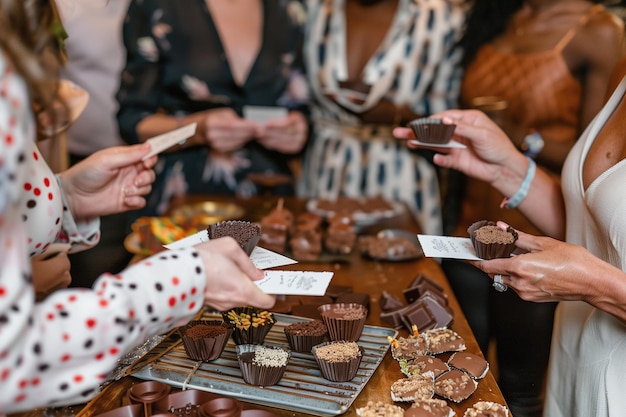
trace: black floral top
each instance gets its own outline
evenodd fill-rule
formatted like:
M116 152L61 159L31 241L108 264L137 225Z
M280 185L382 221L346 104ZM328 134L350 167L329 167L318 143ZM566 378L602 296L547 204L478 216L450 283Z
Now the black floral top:
M304 7L299 0L263 0L264 25L261 49L243 85L235 83L216 27L204 0L132 0L124 25L124 43L127 50L127 62L122 74L118 96L119 106L118 119L121 136L129 143L138 143L136 126L144 117L160 112L173 115L184 115L221 107L229 107L241 115L243 105L281 106L306 112L308 97L301 56ZM190 193L252 194L256 192L254 185L245 180L249 172L268 172L289 173L286 156L266 149L251 141L246 147L233 153L225 160L223 154L213 160L208 148L197 148L161 156L157 169L157 182L148 202L149 207L161 211L165 209L169 199L183 190Z

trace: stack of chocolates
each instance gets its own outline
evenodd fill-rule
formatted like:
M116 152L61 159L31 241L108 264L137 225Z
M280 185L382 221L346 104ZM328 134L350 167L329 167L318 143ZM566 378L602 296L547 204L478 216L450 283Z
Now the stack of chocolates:
M383 291L380 299L381 313L380 317L382 321L395 328L406 327L410 332L414 324L422 331L423 330L449 326L453 319L453 313L447 303L447 298L441 286L431 279L420 273L403 292L407 305L391 294Z
M351 253L356 242L357 236L352 211L338 211L327 217L328 226L324 228L324 217L314 212L305 212L298 214L295 218L292 212L284 207L281 198L276 207L266 215L262 217L259 223L261 228L259 246L278 253L284 253L289 249L294 258L305 261L317 261L324 250L331 254L346 255Z
M283 201L281 198L276 207L260 220L261 232L261 236L258 245L269 250L280 253L284 253L287 247L288 237L292 231L294 226L294 217L292 212L283 206Z
M328 219L328 225L324 241L325 248L329 253L346 255L351 253L356 242L357 236L353 217L351 213L346 211L336 213Z
M308 261L317 260L322 252L322 219L319 215L309 212L304 212L297 215L294 230L289 240L290 248L295 258Z

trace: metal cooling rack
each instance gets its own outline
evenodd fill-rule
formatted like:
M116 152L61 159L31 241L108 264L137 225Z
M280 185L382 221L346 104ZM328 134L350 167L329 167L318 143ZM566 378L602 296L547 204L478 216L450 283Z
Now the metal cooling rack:
M339 383L332 382L323 378L312 354L292 352L291 358L284 375L277 385L264 387L248 385L243 381L235 352L235 345L231 338L220 358L212 362L193 361L187 357L182 344L176 332L171 332L169 336L129 370L132 375L141 379L160 381L182 389L196 389L232 397L252 403L324 416L332 416L345 413L362 390L382 361L389 348L388 336L396 338L399 333L393 329L366 325L358 343L366 350L356 376L352 381ZM285 327L295 322L311 320L307 318L274 313L276 321L265 339L265 344L289 348L284 332ZM213 313L204 313L202 319L210 320L221 319L221 316Z

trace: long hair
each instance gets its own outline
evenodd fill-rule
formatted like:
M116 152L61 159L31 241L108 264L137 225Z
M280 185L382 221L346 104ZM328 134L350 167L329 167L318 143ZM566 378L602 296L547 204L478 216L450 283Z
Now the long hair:
M480 47L491 41L496 37L504 32L512 17L523 6L523 0L475 0L471 8L464 35L459 43L464 52L463 57L462 64L465 68L473 60Z
M56 20L55 11L52 4L53 0L0 0L0 52L5 55L18 73L25 81L29 92L31 103L43 112L47 112L50 120L55 121L57 117L52 110L52 104L57 97L58 83L59 48L57 40L53 33L53 24Z

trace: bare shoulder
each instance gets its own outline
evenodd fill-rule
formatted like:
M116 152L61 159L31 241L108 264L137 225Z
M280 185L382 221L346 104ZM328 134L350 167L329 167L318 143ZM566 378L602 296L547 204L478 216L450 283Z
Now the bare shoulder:
M624 34L624 22L617 16L605 9L603 9L592 15L585 25L580 28L572 40L565 53L573 54L572 58L582 66L588 69L598 68L607 75L616 63L626 52L626 46Z
M577 38L581 39L591 45L595 45L595 49L605 49L596 47L599 45L605 45L608 47L623 46L624 40L624 21L617 16L606 9L603 9L592 15L584 26L580 28Z

